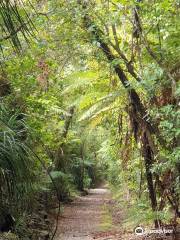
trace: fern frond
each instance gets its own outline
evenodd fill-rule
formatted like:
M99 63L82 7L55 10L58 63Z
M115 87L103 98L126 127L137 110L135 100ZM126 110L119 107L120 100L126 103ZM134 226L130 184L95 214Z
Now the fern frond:
M89 85L90 87L93 83L93 82L97 80L98 76L96 72L88 71L84 72L76 72L68 76L67 75L66 81L70 83L69 86L68 86L62 91L62 95L64 95L72 92L81 88L85 89Z
M89 125L90 129L94 129L97 125L101 123L103 118L101 115L97 115L99 116L95 117L92 119L91 120Z
M100 106L102 106L101 102L97 102L99 103L96 103L90 107L87 111L85 111L81 117L80 117L78 121L81 122L79 121L83 121L89 119L94 115L95 111L99 109Z
M96 100L96 102L85 112L83 114L79 119L79 121L89 120L94 118L98 116L98 115L102 115L104 113L108 111L112 108L112 104L120 95L121 94L117 91L118 92L114 92L100 98Z

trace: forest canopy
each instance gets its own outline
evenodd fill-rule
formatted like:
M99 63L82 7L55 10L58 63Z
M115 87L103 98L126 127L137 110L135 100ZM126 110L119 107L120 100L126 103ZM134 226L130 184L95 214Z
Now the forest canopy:
M142 223L152 224L156 227L168 224L178 225L180 216L179 202L180 186L180 148L179 143L180 135L179 106L180 88L179 84L180 70L180 26L179 21L180 1L161 0L89 0L15 1L3 0L0 3L0 63L0 172L0 231L11 231L22 239L38 239L28 227L29 219L42 205L51 208L48 204L52 202L66 202L85 190L106 182L114 194L116 199L127 211L125 222L134 227ZM7 225L7 215L11 220Z

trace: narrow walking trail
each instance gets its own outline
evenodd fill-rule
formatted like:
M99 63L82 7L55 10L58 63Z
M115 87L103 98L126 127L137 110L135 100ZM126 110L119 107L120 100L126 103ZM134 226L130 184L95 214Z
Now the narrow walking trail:
M107 240L114 239L120 239L120 230L118 226L113 224L111 210L110 206L112 203L110 191L106 188L98 188L89 190L89 194L86 196L79 197L72 202L64 207L64 211L60 219L59 224L58 231L55 240L81 240L104 239L102 240L109 239Z

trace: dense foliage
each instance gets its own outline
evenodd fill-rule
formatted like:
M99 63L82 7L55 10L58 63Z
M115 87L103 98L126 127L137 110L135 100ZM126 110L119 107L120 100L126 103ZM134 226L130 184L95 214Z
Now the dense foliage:
M30 3L19 4L18 1L9 1L3 0L0 6L1 40L0 38L1 54L0 91L1 102L0 107L0 183L0 210L2 217L0 221L0 228L7 214L13 215L18 219L29 214L34 209L29 207L29 201L33 201L33 196L45 192L51 196L58 189L58 196L61 201L66 201L78 192L95 185L105 180L109 183L121 205L127 205L128 213L127 223L135 225L143 222L150 223L154 222L156 226L170 222L175 224L180 216L179 201L180 180L179 113L178 103L180 95L179 79L180 75L179 22L178 18L180 6L178 1L130 1L122 0L86 1L80 0L60 1L41 1ZM18 227L15 222L14 230L18 232ZM22 52L17 55L17 50Z

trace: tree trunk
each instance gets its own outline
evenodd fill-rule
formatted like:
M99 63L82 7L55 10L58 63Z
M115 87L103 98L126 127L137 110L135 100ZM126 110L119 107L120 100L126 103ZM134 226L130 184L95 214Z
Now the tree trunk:
M84 190L84 169L85 171L84 166L84 154L83 153L84 147L83 143L82 143L80 151L81 151L81 160L82 162L80 164L80 175L81 173L80 179L79 190L82 191Z
M59 171L60 170L65 170L64 167L65 163L64 162L64 149L63 151L64 145L64 140L66 139L69 129L70 125L72 121L73 113L74 115L75 106L71 106L68 111L70 115L69 115L65 121L63 132L61 136L62 138L62 142L59 147L57 151L56 150L55 159L55 170Z
M153 176L151 172L151 168L153 161L153 155L148 138L146 131L142 134L142 139L143 155L145 164L146 176L148 189L149 193L149 197L151 202L151 206L154 213L155 212L157 211L157 202L155 188L153 182ZM158 227L159 225L158 220L155 219L155 227Z

